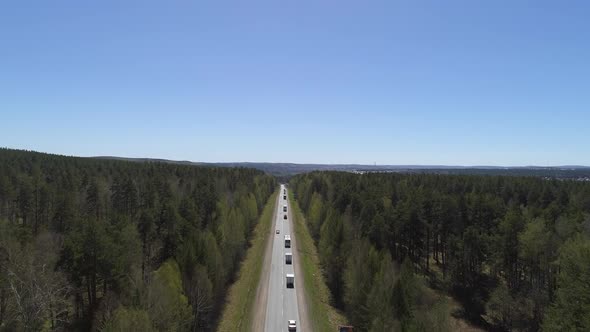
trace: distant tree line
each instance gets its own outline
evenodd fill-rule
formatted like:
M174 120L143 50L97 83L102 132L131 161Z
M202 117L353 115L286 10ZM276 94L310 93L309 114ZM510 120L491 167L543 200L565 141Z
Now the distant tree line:
M447 292L461 301L467 318L487 329L515 331L590 331L590 182L550 180L532 177L407 174L354 174L342 172L314 172L293 177L290 184L307 218L308 225L317 244L321 263L335 305L344 310L357 331L449 331L449 308L443 296L435 296L431 289Z
M276 180L257 170L242 168L215 168L157 163L145 163L68 157L0 148L0 331L78 330L85 331L213 331L224 300L228 284L232 282L247 247L251 232L265 203L276 187Z

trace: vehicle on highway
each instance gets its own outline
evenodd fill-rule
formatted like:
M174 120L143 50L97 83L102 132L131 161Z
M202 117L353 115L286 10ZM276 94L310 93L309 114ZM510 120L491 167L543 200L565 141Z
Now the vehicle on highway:
M294 288L294 274L286 274L286 287L289 288Z
M296 321L294 320L289 320L288 323L288 331L296 331Z
M291 246L291 240L290 235L285 235L285 248L290 248Z
M286 195L283 196L285 201L286 199L287 201L287 196Z
M287 212L287 205L284 205L283 208L283 212Z
M285 221L287 219L287 215L285 213L284 217Z
M280 230L278 228L276 231L276 234L280 234Z
M285 261L287 265L291 265L292 263L292 253L286 253L285 256Z

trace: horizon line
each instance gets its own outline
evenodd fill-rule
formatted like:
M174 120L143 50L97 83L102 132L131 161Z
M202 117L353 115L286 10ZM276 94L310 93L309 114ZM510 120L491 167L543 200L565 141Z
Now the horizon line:
M278 162L272 161L198 161L162 158L156 157L131 157L107 155L103 155L99 156L95 156L81 157L84 158L108 158L117 159L156 160L183 163L206 164L274 164L297 165L333 166L350 166L373 167L396 167L400 168L407 167L435 168L439 167L450 168L590 168L590 165L505 165L487 165L483 164L467 165L424 164L372 164L350 163L332 163L310 162L286 162L282 161Z
M352 166L378 168L390 167L401 168L467 168L503 168L507 169L522 168L560 168L564 169L585 168L590 168L590 165L575 164L571 165L536 165L532 164L526 165L495 165L475 164L471 165L443 164L380 164L374 163L370 164L352 163L329 163L313 162L257 161L197 161L177 159L172 159L157 157L134 157L110 155L96 155L92 156L72 155L48 152L44 152L30 149L11 148L4 145L3 149L12 150L33 152L37 153L70 157L102 159L108 158L112 159L145 160L164 161L181 163L204 164L272 164L297 165L324 166Z

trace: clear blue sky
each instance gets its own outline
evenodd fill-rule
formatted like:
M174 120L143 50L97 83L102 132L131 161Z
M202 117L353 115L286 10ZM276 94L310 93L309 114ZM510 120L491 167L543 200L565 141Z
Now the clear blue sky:
M0 3L0 146L80 156L109 155L207 161L253 161L337 163L484 165L531 165L590 164L590 1L437 1L233 1L43 1L11 0Z

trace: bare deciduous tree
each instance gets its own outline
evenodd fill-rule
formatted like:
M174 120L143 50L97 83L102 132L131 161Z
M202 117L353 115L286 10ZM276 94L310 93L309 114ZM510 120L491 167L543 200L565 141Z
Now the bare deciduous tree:
M13 312L12 316L15 323L27 331L39 330L42 325L49 320L51 329L56 329L63 323L68 320L68 298L70 291L69 285L61 272L55 270L56 254L55 246L59 245L59 240L54 234L44 233L39 235L32 245L21 248L17 245L8 243L4 262L1 266L5 284L8 292L4 300L10 303Z

